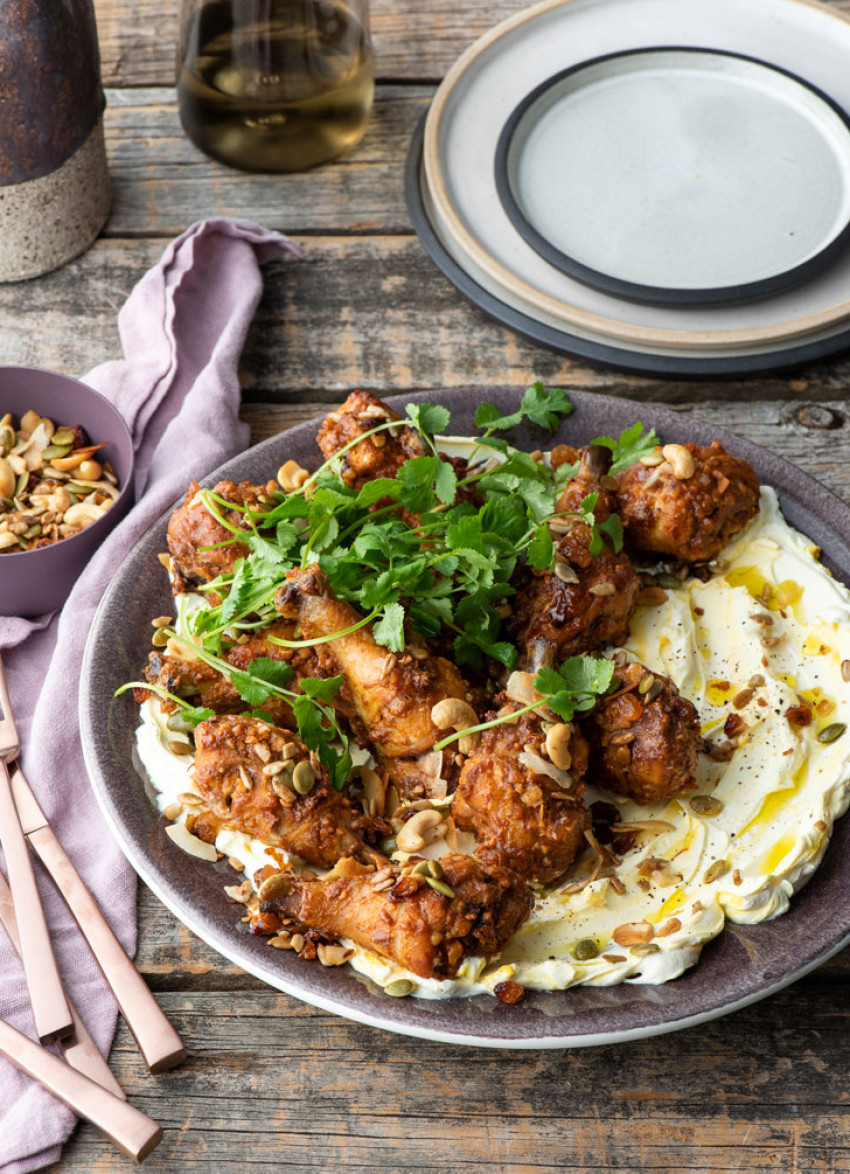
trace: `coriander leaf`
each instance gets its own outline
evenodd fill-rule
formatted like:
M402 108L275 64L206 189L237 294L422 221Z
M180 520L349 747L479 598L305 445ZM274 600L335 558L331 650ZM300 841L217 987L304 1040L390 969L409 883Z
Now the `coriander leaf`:
M318 750L318 757L329 773L331 782L335 790L341 790L352 768L352 758L350 753L348 738L340 732L339 738L343 745L343 750L341 754L336 751L333 746L328 743L321 743Z
M480 429L486 429L488 433L497 430L508 430L519 424L523 418L523 413L522 409L510 414L502 414L498 407L484 400L476 410L475 419L475 425Z
M205 707L190 707L186 708L182 708L179 712L181 719L193 728L202 722L212 719L215 715L215 710Z
M554 478L556 486L563 487L567 481L572 480L578 473L580 466L580 461L574 462L564 462L557 467L554 472Z
M614 676L615 667L613 661L604 658L589 656L575 656L567 659L559 666L558 673L562 681L561 687L565 686L575 694L599 695L605 693L609 687Z
M406 416L416 429L422 433L429 435L445 431L450 422L451 414L446 408L438 405L424 403L406 405Z
M574 408L566 392L559 388L546 389L542 381L536 381L526 390L521 402L521 412L535 423L551 432L556 431L561 419L571 413Z
M397 499L401 492L402 486L400 482L394 478L379 478L366 483L357 495L356 502L357 506L368 507L375 504L380 500L387 498Z
M246 540L251 550L250 567L251 577L255 579L261 575L283 574L289 568L290 564L275 542L270 541L257 535L252 535ZM288 524L293 531L296 529Z
M300 689L309 698L325 701L330 701L337 695L343 679L342 674L327 678L302 678L299 684ZM293 706L298 703L298 698Z
M311 749L317 750L327 736L328 732L323 726L321 712L307 694L295 698L291 705L296 720L298 733L303 742Z
M413 514L421 514L432 508L435 503L435 495L433 489L434 480L437 473L437 465L442 463L437 456L425 456L408 460L400 467L397 476L402 488L399 494L399 499L404 508Z
M527 551L527 561L534 569L543 570L551 570L555 554L555 549L548 524L543 522L538 527Z
M247 672L255 678L278 687L282 687L290 681L294 675L294 671L288 662L265 657L258 657L249 665Z
M620 517L616 514L611 514L607 520L597 525L597 529L607 534L611 539L614 551L618 553L622 550L624 534L623 527Z
M457 482L457 477L453 466L447 461L439 460L434 478L434 487L437 498L443 505L451 505L455 501Z
M612 449L613 459L608 474L613 475L634 464L643 456L652 452L659 443L659 439L653 427L644 434L644 425L640 421L622 431L618 440L605 436L596 439L591 443Z
M275 691L248 672L231 668L228 674L232 683L243 700L253 707L261 707Z
M275 721L272 715L271 715L265 710L261 708L257 708L250 711L250 716L266 722L271 725L275 725Z
M401 604L396 601L385 606L382 618L373 625L372 633L377 643L395 652L401 652L405 647L404 630L405 611Z

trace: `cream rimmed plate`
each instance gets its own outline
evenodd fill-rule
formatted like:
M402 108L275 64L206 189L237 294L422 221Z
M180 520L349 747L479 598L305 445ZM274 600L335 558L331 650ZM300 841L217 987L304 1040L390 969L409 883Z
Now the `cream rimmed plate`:
M850 911L846 899L850 876L850 820L839 821L821 868L782 918L757 926L733 926L707 946L696 968L665 986L584 987L564 992L530 992L518 1007L503 1006L489 996L445 1001L388 998L347 970L303 962L237 929L239 912L226 898L222 887L234 879L230 868L193 859L172 844L132 762L139 711L130 697L114 698L114 689L137 674L150 648L149 616L165 613L173 604L166 578L155 556L165 547L167 514L152 527L113 576L92 627L81 672L80 726L88 770L105 822L142 878L189 929L239 966L279 990L356 1021L418 1037L466 1045L508 1048L550 1048L607 1044L677 1030L735 1010L784 987L850 942ZM704 423L646 404L577 392L571 394L577 409L554 438L533 428L517 429L510 439L527 451L560 441L581 444L602 433L617 433L638 419L655 426L665 440L719 441L751 463L760 479L777 487L788 521L821 545L831 570L850 582L850 510L810 478L779 458ZM237 457L204 481L209 485L222 478L259 482L288 458L313 468L320 460L315 444L317 420L297 427ZM453 411L452 432L471 433L475 408L483 397L505 411L516 410L519 391L496 387L445 391L399 397L395 405L426 400L442 402Z
M504 125L496 150L495 173L498 195L515 229L545 260L571 277L613 296L671 306L707 306L757 300L799 286L833 263L850 240L850 121L828 97L794 76L746 56L696 48L661 47L608 55L569 68L542 83L521 101Z
M411 219L422 245L439 269L465 297L495 320L537 342L564 353L606 364L629 372L667 376L711 378L775 373L819 361L850 348L850 320L800 339L757 346L717 348L707 351L624 343L589 330L565 326L514 295L495 290L486 273L481 272L440 229L420 166L424 118L413 137L407 162L406 195Z
M439 229L487 278L491 292L500 297L511 294L567 329L581 329L622 343L703 351L720 350L804 338L850 319L850 258L846 255L804 287L747 306L676 309L626 302L586 286L549 265L515 230L499 200L493 172L498 137L512 111L542 81L573 65L603 55L664 44L710 48L757 57L805 78L845 107L850 106L850 21L839 13L808 0L641 0L547 0L499 25L463 54L439 88L426 121L424 151L426 181Z

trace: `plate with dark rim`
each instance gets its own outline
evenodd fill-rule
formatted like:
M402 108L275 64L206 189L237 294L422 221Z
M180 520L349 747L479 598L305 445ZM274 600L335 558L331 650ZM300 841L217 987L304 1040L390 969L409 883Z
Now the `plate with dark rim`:
M832 263L850 243L850 118L828 95L796 75L748 55L694 47L663 46L609 54L566 68L533 89L511 113L499 137L495 159L496 190L513 227L544 259L570 276L616 297L662 305L705 306L745 302L773 296L807 282Z
M489 996L449 1000L391 999L347 968L326 968L269 947L264 939L239 932L239 909L228 901L222 888L235 875L225 864L211 865L187 856L164 835L165 820L156 811L134 766L134 740L139 714L131 696L113 697L117 687L138 675L150 649L150 618L171 610L171 592L156 555L166 548L167 514L154 524L114 574L93 623L82 666L79 711L86 766L106 824L143 880L187 927L232 962L278 990L346 1018L399 1033L451 1043L502 1048L556 1048L609 1044L686 1028L730 1012L772 994L818 966L850 942L850 819L839 820L821 867L784 916L758 926L731 926L705 948L698 964L681 977L663 986L628 984L605 988L580 987L561 992L529 992L519 1005L505 1006ZM732 452L748 460L761 480L777 489L787 519L822 547L825 565L845 582L850 582L850 509L810 477L767 451L701 421L648 405L581 392L570 392L576 409L554 437L530 425L510 434L516 446L529 450L564 442L580 445L600 434L615 434L638 419L657 428L664 441L722 442ZM221 479L263 481L288 458L316 468L318 420L300 425L245 452L206 478L207 485ZM406 402L438 401L451 409L453 434L472 433L475 408L483 398L510 412L518 406L519 392L514 387L462 388L389 399L402 410Z
M411 139L406 166L405 195L412 223L422 246L441 272L469 302L493 319L525 337L558 351L633 373L685 378L728 378L744 375L763 375L789 371L839 354L850 348L850 328L845 324L830 327L805 339L701 353L621 342L578 327L566 328L533 305L495 286L488 274L478 269L439 229L422 164L425 113Z

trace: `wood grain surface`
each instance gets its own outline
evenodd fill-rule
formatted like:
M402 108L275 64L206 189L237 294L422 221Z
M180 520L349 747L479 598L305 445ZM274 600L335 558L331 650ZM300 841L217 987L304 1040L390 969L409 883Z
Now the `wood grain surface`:
M186 1065L155 1079L147 1075L123 1026L110 1061L131 1099L165 1127L165 1142L146 1164L150 1172L308 1171L503 1172L507 1174L591 1174L619 1170L701 1174L850 1171L849 950L785 992L725 1019L676 1035L616 1047L570 1052L501 1054L410 1040L346 1022L271 991L200 943L142 886L138 964L190 1049ZM402 169L410 134L446 68L478 34L524 5L515 0L372 0L379 83L374 116L364 142L349 158L310 174L279 177L240 175L204 158L182 134L173 97L176 0L96 0L108 106L105 126L115 195L111 219L96 247L64 269L24 286L0 286L2 361L33 363L77 374L120 353L115 315L132 287L175 234L203 215L239 215L290 233L304 246L304 259L273 264L242 362L245 416L257 441L324 412L357 385L383 392L544 381L673 405L711 421L798 463L850 504L850 362L845 359L776 378L729 382L689 382L639 378L564 358L517 337L465 303L431 263L413 235L403 200ZM125 1170L126 1164L89 1126L78 1128L57 1168L65 1174ZM831 5L850 15L850 0Z

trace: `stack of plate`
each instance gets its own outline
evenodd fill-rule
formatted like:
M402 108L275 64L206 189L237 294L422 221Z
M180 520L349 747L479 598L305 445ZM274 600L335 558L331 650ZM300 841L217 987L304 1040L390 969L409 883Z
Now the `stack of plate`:
M501 24L468 49L447 75L411 145L407 175L408 202L416 230L430 255L458 289L497 320L559 350L642 373L705 377L769 372L824 358L850 346L850 45L850 18L811 0L547 0Z

